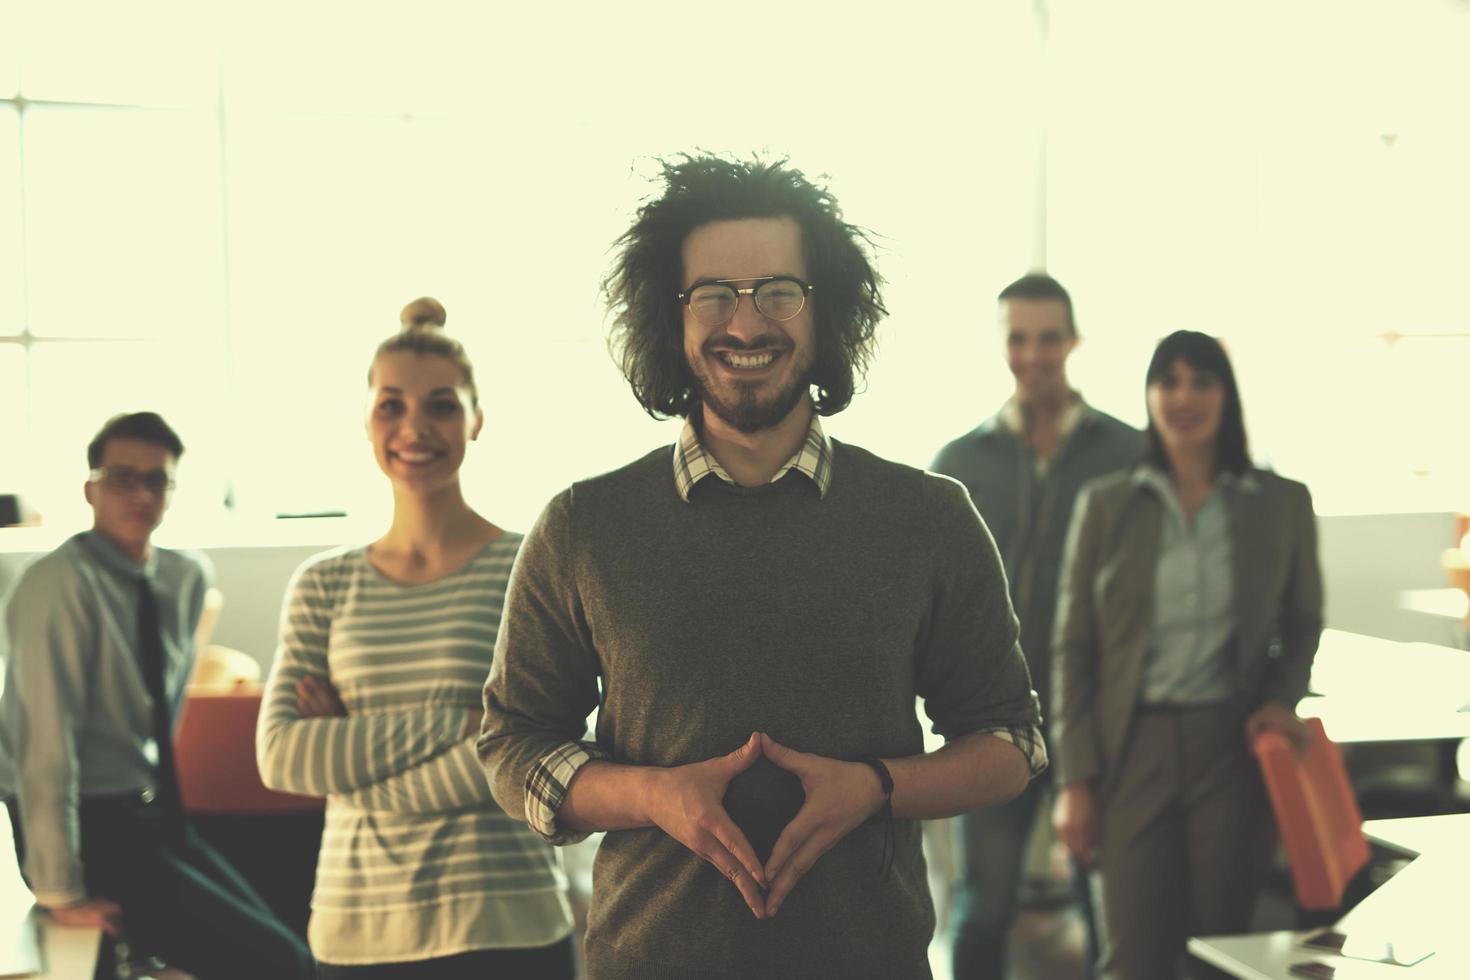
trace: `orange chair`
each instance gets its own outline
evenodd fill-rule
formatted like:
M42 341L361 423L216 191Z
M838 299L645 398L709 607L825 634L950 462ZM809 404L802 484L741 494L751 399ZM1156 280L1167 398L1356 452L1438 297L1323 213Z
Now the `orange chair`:
M1369 845L1362 832L1362 817L1337 746L1327 737L1319 718L1304 719L1312 734L1311 746L1299 757L1285 737L1275 732L1263 732L1254 739L1254 749L1265 779L1281 837L1292 872L1296 902L1303 909L1332 909L1341 906L1346 886L1370 859Z
M323 799L277 792L264 787L256 765L254 739L262 692L257 686L225 692L191 691L185 702L173 746L185 811L195 814L260 814L322 810Z

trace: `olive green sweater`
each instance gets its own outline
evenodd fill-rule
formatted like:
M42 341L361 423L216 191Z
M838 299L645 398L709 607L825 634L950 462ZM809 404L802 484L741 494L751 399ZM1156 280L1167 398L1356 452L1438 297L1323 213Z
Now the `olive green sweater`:
M921 697L936 732L948 738L986 729L1034 730L1039 720L1000 563L991 538L961 485L834 441L833 479L826 497L798 471L762 488L740 488L710 476L695 485L686 503L676 493L669 448L613 472L575 485L552 500L525 541L512 576L486 699L487 715L479 747L496 799L510 815L524 818L528 775L553 748L583 737L588 714L600 705L593 752L618 763L670 767L728 753L759 729L792 748L836 758L910 756L924 751L914 699ZM757 920L721 873L656 828L609 832L597 854L587 937L588 974L595 980L626 977L925 977L934 919L917 821L897 821L893 870L879 879L884 827L876 819L856 829L814 864L771 920ZM731 783L725 805L763 859L803 799L797 779L763 759Z

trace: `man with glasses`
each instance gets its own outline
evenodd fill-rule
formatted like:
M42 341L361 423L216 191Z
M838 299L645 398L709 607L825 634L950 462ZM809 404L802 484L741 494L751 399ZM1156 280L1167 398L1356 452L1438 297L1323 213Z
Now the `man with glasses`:
M4 687L0 699L0 786L14 830L17 855L36 901L63 925L94 927L142 954L163 957L169 964L207 978L311 977L315 968L303 943L284 926L235 870L192 832L183 812L172 749L172 732L195 654L193 638L209 582L200 557L151 546L151 536L167 508L183 443L159 415L145 412L113 417L88 446L89 475L83 490L93 511L94 525L28 566L15 584L4 607ZM104 949L99 975L110 968L111 949Z
M1088 405L1067 381L1066 362L1079 341L1069 293L1056 279L1044 274L1029 274L1006 286L998 296L999 337L1016 386L1012 395L993 417L941 449L931 469L963 482L992 533L1002 556L1028 662L1043 699L1049 694L1051 635L1064 542L1078 490L1088 480L1133 464L1143 451L1139 432ZM961 874L952 923L954 976L959 980L999 980L1005 976L1007 938L1017 906L1028 840L1040 803L1050 795L1050 777L1032 782L1024 793L1006 805L963 815L957 823ZM1085 880L1078 874L1074 885L1088 927L1088 961L1095 959L1096 947Z
M579 482L552 500L525 541L506 598L479 745L498 802L553 843L569 843L603 830L585 939L589 977L926 977L934 917L921 850L919 821L1009 800L1046 764L1035 705L998 556L961 486L828 437L819 420L847 407L872 352L875 327L885 311L862 231L844 221L833 196L784 164L687 157L664 167L662 195L646 204L624 236L606 287L624 376L650 416L685 418L678 441L609 474ZM926 755L916 697L947 744ZM586 737L586 719L597 708L596 731Z

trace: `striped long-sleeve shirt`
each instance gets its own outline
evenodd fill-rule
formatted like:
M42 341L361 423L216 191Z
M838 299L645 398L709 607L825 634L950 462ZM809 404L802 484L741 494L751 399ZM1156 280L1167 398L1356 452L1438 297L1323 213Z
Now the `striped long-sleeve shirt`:
M282 620L282 641L269 679L257 734L257 754L263 780L271 787L329 798L308 934L313 952L326 963L351 964L417 960L486 948L542 946L555 942L572 930L564 876L552 849L494 804L475 753L472 720L491 661L509 572L522 537L504 533L460 570L430 583L408 586L392 582L372 567L365 548L339 549L311 559L298 571L289 589ZM346 717L301 718L296 706L295 685L307 675L331 681L348 710Z

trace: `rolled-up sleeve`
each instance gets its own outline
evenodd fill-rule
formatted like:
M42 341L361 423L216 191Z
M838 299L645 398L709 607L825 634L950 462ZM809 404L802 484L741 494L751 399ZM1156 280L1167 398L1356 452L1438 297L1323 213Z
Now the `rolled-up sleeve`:
M563 829L557 823L556 816L577 771L588 762L607 757L605 753L592 742L569 742L555 748L535 764L527 774L525 790L526 810L525 815L529 826L539 835L550 843L559 845L576 843L586 838L589 833Z
M606 755L596 744L585 740L587 717L598 704L599 663L585 618L576 575L576 561L571 530L574 490L567 490L549 504L523 542L511 575L492 667L484 690L485 716L477 748L496 801L511 816L525 821L543 838L555 844L573 843L586 837L586 833L568 832L559 827L555 818L577 770L587 762Z

